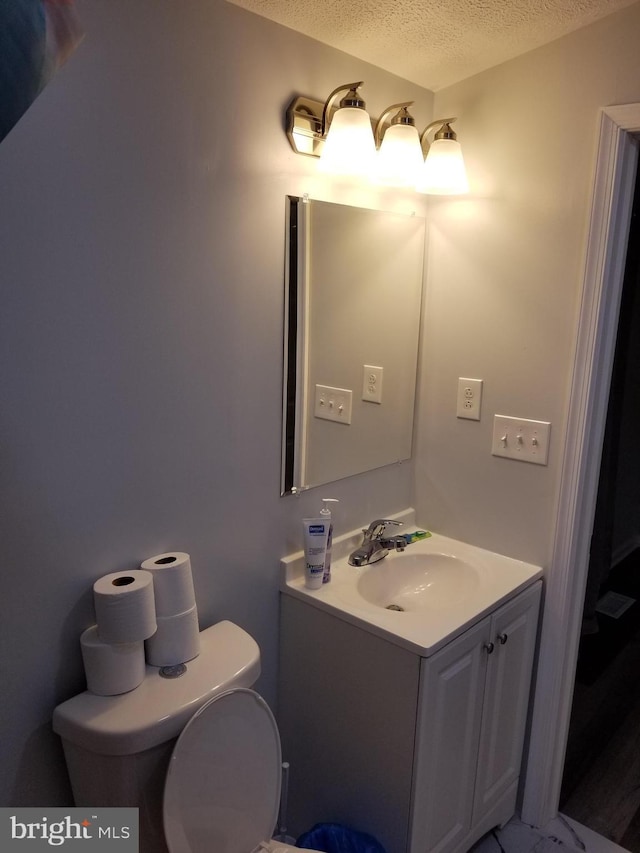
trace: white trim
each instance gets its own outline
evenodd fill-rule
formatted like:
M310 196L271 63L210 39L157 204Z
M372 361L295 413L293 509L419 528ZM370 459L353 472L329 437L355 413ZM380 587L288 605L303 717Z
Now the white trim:
M632 134L640 130L640 104L606 108L602 113L580 317L577 338L552 558L547 577L534 703L522 805L522 820L541 827L557 816L572 698L598 478L619 313L637 159L637 144Z

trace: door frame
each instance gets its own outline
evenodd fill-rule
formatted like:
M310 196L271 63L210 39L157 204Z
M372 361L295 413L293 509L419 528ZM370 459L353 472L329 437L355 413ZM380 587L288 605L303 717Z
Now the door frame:
M640 130L640 103L605 108L601 111L599 140L580 310L551 562L547 573L541 637L520 817L524 822L541 827L557 816L570 717L598 480L618 322L638 154L637 134Z

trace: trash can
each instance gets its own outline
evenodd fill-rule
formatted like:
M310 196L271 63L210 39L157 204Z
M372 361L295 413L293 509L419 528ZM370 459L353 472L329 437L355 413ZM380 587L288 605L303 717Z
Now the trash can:
M327 853L387 853L378 841L370 835L348 827L332 823L320 823L313 826L309 831L302 834L297 840L296 846L299 848L310 849Z

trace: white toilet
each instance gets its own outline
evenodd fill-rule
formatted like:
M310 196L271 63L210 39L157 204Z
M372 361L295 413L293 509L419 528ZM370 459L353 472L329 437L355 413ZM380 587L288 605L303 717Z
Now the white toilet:
M270 839L278 818L281 778L281 745L275 718L262 698L251 689L260 672L260 651L253 638L235 624L225 620L201 632L201 653L196 659L176 669L186 671L163 677L159 668L147 666L144 682L130 693L106 697L85 692L56 707L52 726L62 739L76 805L91 807L139 807L140 853L196 853L286 853L299 849Z

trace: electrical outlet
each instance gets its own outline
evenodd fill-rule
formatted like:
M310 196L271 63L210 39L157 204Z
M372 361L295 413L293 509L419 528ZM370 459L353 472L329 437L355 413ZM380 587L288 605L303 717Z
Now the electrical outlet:
M506 416L494 415L494 421L492 447L492 455L543 465L547 464L550 428L552 424L543 421L519 419Z
M381 404L382 400L383 367L370 365L363 365L363 382L362 399L366 401Z
M458 379L457 408L456 414L458 418L480 420L480 412L483 380L466 378L462 377Z
M317 418L329 420L346 424L351 424L352 416L352 391L348 389L344 389L316 384L315 389L315 397L314 414Z

